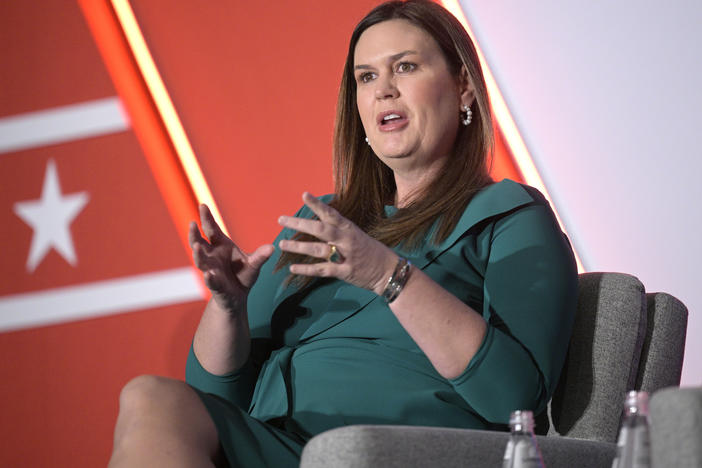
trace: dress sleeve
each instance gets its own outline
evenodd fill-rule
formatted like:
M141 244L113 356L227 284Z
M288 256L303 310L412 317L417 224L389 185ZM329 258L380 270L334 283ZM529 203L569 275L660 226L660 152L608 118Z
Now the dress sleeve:
M247 302L247 306L252 340L250 356L246 363L237 371L224 375L217 375L209 373L199 362L191 345L186 364L186 382L201 391L219 396L234 403L245 411L247 411L262 364L270 354L270 321L273 311L274 298L276 290L287 274L283 271L273 272L280 255L280 251L277 246L280 240L291 238L295 232L284 228L273 242L277 249L262 267L256 282L250 291ZM304 206L294 215L298 217L310 217L310 210Z
M533 411L537 414L543 411L558 381L570 338L577 297L577 269L569 243L546 202L538 202L523 206L496 219L489 227L490 245L484 278L484 300L482 313L488 323L487 332L479 349L463 373L450 381L457 392L482 416L492 423L507 423L511 411L520 409Z
M248 410L256 380L260 369L255 366L251 358L238 370L229 374L223 375L217 375L209 373L200 363L195 355L192 345L191 345L186 364L186 373L185 380L189 384L203 392L216 395L235 404L244 411Z

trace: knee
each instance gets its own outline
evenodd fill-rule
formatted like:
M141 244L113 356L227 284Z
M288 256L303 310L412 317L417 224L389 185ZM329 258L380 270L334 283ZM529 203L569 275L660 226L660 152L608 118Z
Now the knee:
M119 401L120 407L114 435L115 450L140 444L146 440L177 440L179 445L204 447L214 454L218 448L218 440L215 426L206 409L193 389L183 381L151 375L143 375L130 380L122 389Z
M127 413L134 412L141 414L158 405L162 405L173 399L173 394L179 384L186 384L168 378L151 375L144 375L134 378L125 385L122 390L119 397L120 413Z
M195 392L184 382L168 378L150 375L142 375L131 380L122 389L119 399L119 411L115 428L115 440L120 441L126 436L132 433L176 423L178 417L183 417L193 405L193 400L197 398Z

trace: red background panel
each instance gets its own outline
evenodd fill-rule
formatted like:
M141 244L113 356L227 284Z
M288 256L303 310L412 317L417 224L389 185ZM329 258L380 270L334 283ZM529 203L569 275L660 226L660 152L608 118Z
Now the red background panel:
M251 250L274 237L280 229L276 222L279 215L293 213L300 207L302 191L319 194L332 192L331 161L332 132L338 89L349 39L354 26L378 1L331 2L324 0L308 0L296 2L173 2L162 1L132 2L136 17L191 142L229 231L244 249Z
M114 134L14 153L0 158L0 219L3 225L3 260L0 264L0 295L36 290L184 266L188 263L186 254L175 233L173 222L167 212L152 175L132 132ZM70 226L77 257L77 266L72 266L53 249L32 273L25 268L33 232L32 228L12 212L15 202L40 199L47 161L50 157L55 161L63 195L86 191L90 199Z
M158 374L184 379L184 365L192 336L204 304L199 301L179 305L56 326L0 334L0 400L2 404L2 417L0 421L0 467L64 467L69 468L106 466L112 447L112 437L120 389L133 377L142 374Z
M0 43L2 47L0 54L0 116L11 115L110 96L115 94L105 70L99 63L95 45L75 2L63 0L43 0L39 2L15 1L0 1Z
M190 266L189 253L184 249L154 177L132 130L0 155L0 301L13 294L47 290L62 286L88 286L91 282ZM196 301L183 304L46 327L0 333L0 467L82 467L105 466L110 455L120 389L131 378L144 372L183 378L185 357L204 303ZM0 39L4 45L0 54L0 117L41 110L117 95L78 4L66 1L0 2ZM15 202L39 199L49 158L55 161L63 195L87 191L89 200L70 226L78 264L72 266L52 249L32 274L25 270L33 230L13 212Z

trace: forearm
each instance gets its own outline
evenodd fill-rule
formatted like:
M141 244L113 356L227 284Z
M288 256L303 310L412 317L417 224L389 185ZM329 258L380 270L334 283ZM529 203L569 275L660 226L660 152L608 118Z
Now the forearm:
M428 358L440 375L448 379L454 378L462 373L478 350L485 336L487 325L482 316L447 291L418 268L413 268L405 286L397 298L390 303L390 308L400 323Z
M198 361L207 372L217 375L224 375L236 371L245 364L249 356L251 344L250 332L246 310L234 313L223 309L212 299L208 303L196 331L193 343L193 349Z

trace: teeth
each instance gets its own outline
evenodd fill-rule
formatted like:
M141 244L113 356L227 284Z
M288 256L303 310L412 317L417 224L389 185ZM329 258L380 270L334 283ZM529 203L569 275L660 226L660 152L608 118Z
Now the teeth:
M402 118L397 114L389 114L383 118L383 121L385 121L393 119Z

